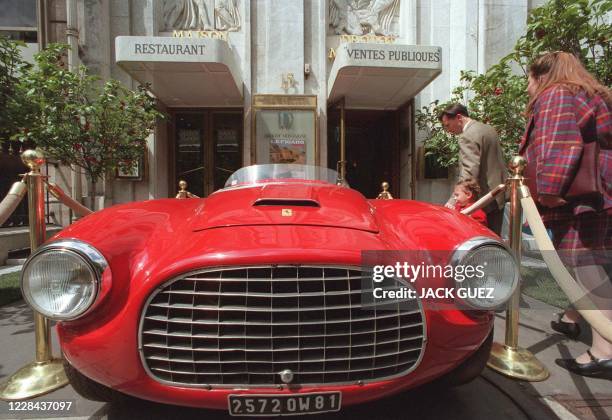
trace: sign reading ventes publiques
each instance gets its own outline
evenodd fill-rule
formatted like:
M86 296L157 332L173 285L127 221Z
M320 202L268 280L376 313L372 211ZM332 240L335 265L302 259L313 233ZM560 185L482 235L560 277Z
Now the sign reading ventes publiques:
M350 43L340 45L339 49L343 51L347 60L357 65L375 66L378 65L386 67L389 66L404 66L408 64L413 64L417 67L430 68L438 68L441 63L441 49L437 47L420 46L393 44Z

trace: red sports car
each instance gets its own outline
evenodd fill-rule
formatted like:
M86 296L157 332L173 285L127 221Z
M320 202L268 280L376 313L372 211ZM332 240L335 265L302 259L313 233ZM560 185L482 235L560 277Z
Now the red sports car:
M279 164L244 167L229 178L225 188L204 199L164 199L118 205L89 215L67 228L35 252L25 264L22 276L23 294L33 309L56 321L67 373L75 390L88 399L109 400L119 393L170 404L217 409L244 416L319 413L385 397L436 380L452 385L466 382L479 375L487 360L492 338L493 310L509 298L518 282L518 268L511 253L495 234L468 217L436 205L407 200L370 200L338 181L335 171L307 166ZM425 274L426 264L441 263L440 270ZM470 277L459 267L475 266L477 275ZM476 292L486 289L489 296Z

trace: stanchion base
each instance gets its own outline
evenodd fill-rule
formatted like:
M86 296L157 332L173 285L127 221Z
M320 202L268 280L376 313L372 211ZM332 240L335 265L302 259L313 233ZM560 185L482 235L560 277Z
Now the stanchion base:
M60 388L68 384L68 380L64 371L62 359L53 359L47 362L34 362L23 367L14 374L5 382L0 385L0 400L21 400L31 398L45 394Z
M517 379L533 382L543 381L549 377L550 373L532 353L519 347L515 348L509 347L500 343L494 342L491 349L491 353L486 366L506 376Z

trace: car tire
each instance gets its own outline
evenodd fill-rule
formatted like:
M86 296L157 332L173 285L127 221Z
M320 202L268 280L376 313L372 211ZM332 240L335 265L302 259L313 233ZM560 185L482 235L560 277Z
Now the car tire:
M114 402L120 399L121 394L109 388L90 379L78 371L67 362L64 359L64 369L70 384L77 393L82 397L89 400L104 402Z
M479 349L464 361L456 368L450 372L433 382L436 386L447 387L453 387L465 384L472 381L481 374L484 369L489 358L493 340L493 330L492 328L489 334Z

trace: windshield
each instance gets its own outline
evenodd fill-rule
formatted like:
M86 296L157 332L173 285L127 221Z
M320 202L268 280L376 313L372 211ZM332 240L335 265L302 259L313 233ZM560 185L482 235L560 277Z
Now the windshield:
M232 174L225 183L225 187L229 187L244 184L250 184L273 180L288 179L295 179L316 181L320 181L333 184L337 184L339 177L338 173L334 170L322 167L297 164L264 164L262 165L255 165L241 168ZM341 184L346 186L346 183Z

